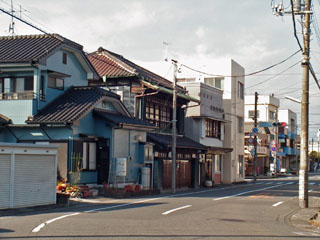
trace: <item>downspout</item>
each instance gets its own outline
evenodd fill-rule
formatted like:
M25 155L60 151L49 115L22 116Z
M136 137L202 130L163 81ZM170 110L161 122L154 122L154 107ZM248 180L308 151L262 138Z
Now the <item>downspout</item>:
M40 129L45 133L49 140L53 140L52 139L44 128L40 125Z
M19 142L19 139L13 132L10 128L11 127L7 126L6 127L11 134L16 138L17 142Z

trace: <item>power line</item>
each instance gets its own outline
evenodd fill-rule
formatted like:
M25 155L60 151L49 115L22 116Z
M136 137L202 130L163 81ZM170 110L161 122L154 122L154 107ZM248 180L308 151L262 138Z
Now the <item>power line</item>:
M18 17L2 8L0 8L0 12L1 11L10 16L26 24L31 27L32 27L41 32L45 34L49 34L47 32L36 26Z
M301 62L299 61L295 63L286 69L280 72L274 76L270 78L263 80L263 81L248 87L245 88L247 89L263 84L271 80L280 75L284 72L285 72L290 69L294 67L295 66Z
M240 75L222 75L209 73L198 70L188 66L184 64L181 64L181 66L198 73L211 76L220 77L242 77L251 76L268 70L285 62L294 56L298 53L300 52L300 49L285 59L277 63L263 69L258 71L253 72L248 74Z

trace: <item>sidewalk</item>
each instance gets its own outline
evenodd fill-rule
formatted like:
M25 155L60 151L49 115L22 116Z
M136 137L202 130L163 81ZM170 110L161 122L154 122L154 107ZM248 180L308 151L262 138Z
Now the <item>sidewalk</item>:
M315 232L320 233L320 198L318 197L309 197L309 208L298 209L298 210L288 217L288 222L292 225L297 228L311 231Z

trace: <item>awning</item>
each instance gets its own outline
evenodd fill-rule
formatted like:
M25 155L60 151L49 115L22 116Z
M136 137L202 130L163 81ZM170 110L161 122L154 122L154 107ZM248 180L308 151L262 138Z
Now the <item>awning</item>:
M208 147L208 154L212 154L210 153L217 154L223 154L228 153L233 151L233 148L216 147Z
M136 128L140 130L154 130L156 127L147 122L141 120L136 118L124 116L123 115L107 112L102 110L94 109L93 111L94 115L98 116L106 120L109 125L113 127L117 127L130 128Z
M140 81L146 86L152 89L162 92L172 95L173 95L173 91L172 89L164 88L166 87L157 86L143 80ZM200 103L200 100L197 99L193 97L186 95L182 93L177 92L177 96L186 100L195 102Z
M147 133L147 137L148 141L150 141L156 144L160 145L164 148L171 148L172 146L172 136L171 134L153 133ZM179 148L192 149L203 150L207 150L207 147L193 140L181 135L177 135L176 142L176 147Z

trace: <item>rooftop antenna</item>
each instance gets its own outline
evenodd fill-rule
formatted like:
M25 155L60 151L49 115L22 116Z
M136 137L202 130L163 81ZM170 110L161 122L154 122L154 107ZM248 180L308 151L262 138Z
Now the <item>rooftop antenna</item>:
M163 41L163 43L166 47L165 61L168 61L168 46L173 44L168 42Z
M13 5L13 0L11 0L11 22L9 26L9 34L10 32L13 37L15 34L15 28L14 30L15 26L14 17L13 17L15 10L14 12Z

